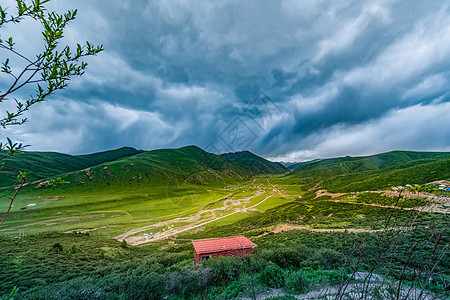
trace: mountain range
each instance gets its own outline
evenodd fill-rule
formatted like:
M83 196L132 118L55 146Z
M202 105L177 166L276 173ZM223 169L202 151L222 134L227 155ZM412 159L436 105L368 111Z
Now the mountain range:
M318 184L330 190L348 191L362 189L384 188L389 186L410 183L421 183L450 177L450 152L427 152L395 151L363 157L343 157L310 161L291 165L287 168L280 163L269 161L248 151L244 151L217 155L207 152L196 146L188 146L177 149L164 149L148 151L137 150L129 147L86 155L73 155L51 152L27 152L4 160L3 165L11 169L30 172L29 182L41 180L58 176L71 183L67 188L81 188L85 187L106 188L113 186L120 188L126 188L138 185L166 185L171 183L196 184L204 185L245 180L257 175L271 175L284 176L292 182ZM11 186L15 181L14 174L5 170L0 170L0 187Z

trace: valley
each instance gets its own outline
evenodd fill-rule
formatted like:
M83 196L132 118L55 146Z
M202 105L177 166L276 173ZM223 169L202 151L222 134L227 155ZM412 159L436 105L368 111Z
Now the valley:
M371 157L322 160L303 165L292 171L277 163L272 163L247 152L231 155L217 156L192 146L182 148L145 152L129 150L116 153L115 159L98 161L102 154L94 155L96 161L82 165L75 158L67 166L69 172L50 174L37 172L32 184L25 187L15 201L7 220L0 228L0 242L7 251L1 254L2 294L16 284L22 288L24 297L35 297L45 282L50 284L45 289L46 293L61 292L61 280L74 283L82 276L106 295L134 294L127 288L104 282L99 286L95 283L103 267L119 278L127 278L128 273L145 265L155 264L148 269L164 277L176 272L201 272L192 267L192 240L244 234L258 245L251 263L258 276L272 264L284 269L286 284L285 293L298 295L320 285L335 285L341 282L323 278L306 288L287 289L289 276L306 272L312 277L323 271L350 275L355 271L374 271L385 278L399 276L405 257L415 262L414 272L424 272L432 262L435 270L441 270L435 285L425 282L426 289L445 294L444 282L448 279L448 256L438 256L447 251L450 214L450 194L443 189L450 175L450 154L387 153ZM233 298L240 293L245 296L247 271L236 268L241 276L207 285L207 290L217 287L224 298ZM431 238L419 245L420 251L408 253L406 245L413 242L415 236L429 235L439 237L438 244ZM352 249L355 244L365 249L362 265ZM42 260L56 267L55 273L41 273ZM244 285L235 294L229 290L234 281ZM219 260L204 265L218 273ZM17 268L32 268L34 275L17 272ZM258 279L259 292L272 288ZM389 257L396 262L388 269L382 262ZM63 184L47 184L54 177L61 177ZM63 268L69 268L69 277L56 275ZM6 183L0 190L4 195L12 192ZM0 210L5 211L9 203L0 202ZM395 245L398 252L392 259L391 246ZM175 290L165 291L174 295L183 295ZM39 153L38 160L46 156ZM64 259L72 262L68 267ZM424 280L421 275L414 280Z

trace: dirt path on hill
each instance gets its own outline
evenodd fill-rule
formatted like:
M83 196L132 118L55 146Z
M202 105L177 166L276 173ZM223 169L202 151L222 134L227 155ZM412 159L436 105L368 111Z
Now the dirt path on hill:
M286 196L281 192L279 190L276 186L269 181L270 178L273 178L271 177L269 178L267 178L267 182L273 187L273 189L277 191L280 195L281 196L284 198L286 198Z
M168 237L200 227L210 223L230 216L240 212L245 212L248 210L258 210L254 208L273 196L268 196L257 204L247 207L246 204L251 203L250 200L265 193L263 190L258 190L253 196L237 199L227 199L223 197L215 201L226 199L223 203L222 207L210 209L205 209L198 211L195 215L190 217L176 218L171 220L160 222L154 224L133 229L113 238L120 241L124 240L131 245L137 245L167 238ZM175 228L170 228L162 232L158 232L152 235L143 234L136 236L131 236L134 234L145 231L149 231L152 229L163 226L168 226L175 223L188 223L199 222L203 214L212 214L212 216L206 218L207 221L197 224L189 224ZM215 212L227 210L231 208L236 210L228 214L216 216ZM244 204L244 208L238 208L236 207Z
M309 226L298 225L286 224L279 224L272 227L266 228L267 232L257 236L251 237L251 239L259 238L267 235L270 233L280 233L285 231L298 230L306 230L314 232L340 232L361 233L369 233L378 232L386 229L359 229L349 228L345 229L341 228L313 228ZM394 229L393 227L389 229Z
M406 208L395 206L378 204L374 203L355 202L338 200L328 200L337 203L346 203L356 205L362 205L378 207L384 208L399 209L414 211L449 214L450 212L450 196L442 195L438 195L426 193L416 193L408 191L404 191L401 195L408 199L413 199L422 198L428 201L428 204L424 206ZM331 193L324 189L319 189L321 190L316 191L316 198L322 196L329 196L333 199L347 194L349 193ZM367 191L370 193L374 193L381 194L388 197L397 197L399 196L398 192L389 190L383 190L379 191Z
M294 225L288 224L279 224L274 227L271 231L274 233L279 233L284 231L297 230L307 230L315 232L345 232L345 231L354 233L365 232L376 232L384 230L382 229L378 230L366 229L358 229L346 228L348 229L339 228L335 229L331 228L327 228L323 229L313 228L309 226Z
M347 193L333 193L326 191L328 190L322 189L317 191L316 192L316 197L326 196L330 196L332 198L337 198L337 197L345 195Z
M361 203L337 200L327 200L329 201L339 203L344 203L354 205L361 205L377 207L383 208L398 209L410 211L414 211L434 213L438 213L449 214L450 212L450 201L441 199L439 197L434 200L429 202L426 206L412 207L400 207L396 206L384 205L373 203L365 203L361 202Z

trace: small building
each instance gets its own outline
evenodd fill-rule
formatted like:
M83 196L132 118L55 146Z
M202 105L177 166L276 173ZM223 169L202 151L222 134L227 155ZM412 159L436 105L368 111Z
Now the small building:
M244 236L235 236L233 237L217 238L197 240L192 241L194 248L194 264L198 264L202 260L211 258L215 259L221 256L227 256L242 257L248 254L253 254L253 248L257 247L257 245Z

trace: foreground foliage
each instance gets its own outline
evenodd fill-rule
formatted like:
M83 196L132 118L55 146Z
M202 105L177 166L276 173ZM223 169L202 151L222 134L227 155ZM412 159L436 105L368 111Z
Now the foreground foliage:
M18 287L17 296L21 299L159 299L168 296L177 299L211 298L230 299L242 296L252 297L272 287L284 289L286 293L303 293L322 286L340 286L345 292L345 286L359 280L354 274L359 271L380 275L389 279L394 297L398 289L403 291L410 286L419 289L423 288L449 297L450 261L446 253L449 242L449 231L442 219L433 219L427 223L429 227L418 225L413 230L391 231L370 234L332 233L322 233L299 230L267 235L254 240L258 245L254 255L243 259L225 258L207 261L198 266L193 266L191 242L181 240L163 251L159 250L160 246L167 247L167 243L157 243L142 247L134 247L112 240L101 239L84 234L70 234L52 233L31 235L22 240L12 237L1 237L0 242L3 250L0 256L0 295L8 295L14 287Z

